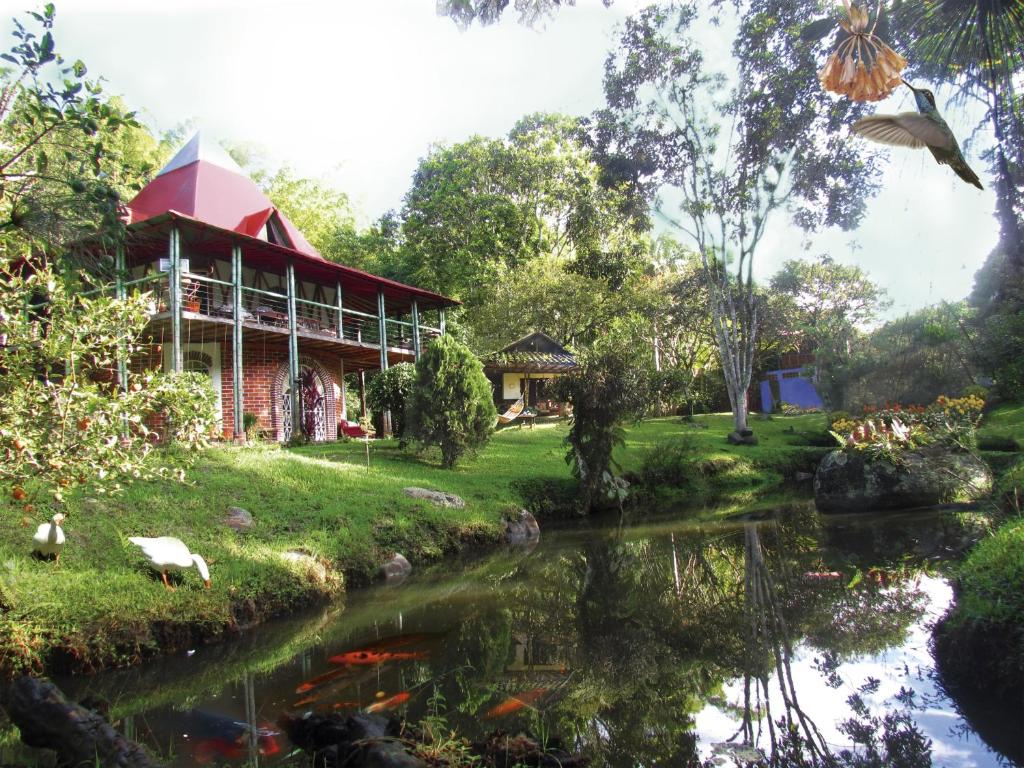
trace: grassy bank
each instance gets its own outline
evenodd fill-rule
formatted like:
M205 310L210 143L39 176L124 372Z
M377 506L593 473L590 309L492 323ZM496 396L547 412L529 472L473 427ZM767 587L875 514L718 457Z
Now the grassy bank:
M977 544L959 570L955 605L935 631L936 647L941 671L949 684L984 696L1024 715L1024 698L1020 695L1024 684L1024 521L1021 517L1021 504L1024 500L1024 458L1017 447L1024 438L1024 404L1006 404L987 415L979 432L979 446L991 448L983 453L997 473L993 499L996 518L1005 520L994 534Z
M482 452L451 471L440 468L436 456L414 457L389 440L372 444L369 469L363 444L354 442L286 449L271 447L210 449L190 470L187 483L139 482L115 499L78 497L68 501L67 545L59 565L30 558L31 536L42 515L23 528L20 511L8 506L0 516L0 671L9 674L21 670L84 671L125 664L232 635L249 624L338 596L348 583L364 582L393 551L403 552L415 565L470 546L491 544L499 540L501 515L528 505L543 517L556 497L571 500L573 484L564 457L565 424L541 424L532 429L505 429ZM688 425L677 419L653 419L631 427L618 457L625 469L638 472L649 455L681 440L690 445L716 495L744 499L773 490L811 455L804 434L821 433L824 421L817 415L754 422L762 443L754 447L728 447L729 416L708 416ZM127 536L176 535L210 562L213 588L205 591L194 571L183 573L176 592L167 592ZM444 509L404 496L403 487L420 486L456 493L466 499L466 509ZM238 533L222 523L229 505L247 509L256 521L251 529ZM295 564L281 557L287 551L301 551L310 557ZM701 501L691 493L684 501Z

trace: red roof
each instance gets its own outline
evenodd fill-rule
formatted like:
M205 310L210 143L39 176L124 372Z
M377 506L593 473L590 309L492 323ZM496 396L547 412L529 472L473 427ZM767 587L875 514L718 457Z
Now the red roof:
M214 144L203 141L197 132L160 172L128 205L131 212L131 224L171 211L175 211L202 222L253 237L258 237L273 216L288 243L280 243L307 255L322 258L317 251L287 217L279 211L258 187L226 153Z

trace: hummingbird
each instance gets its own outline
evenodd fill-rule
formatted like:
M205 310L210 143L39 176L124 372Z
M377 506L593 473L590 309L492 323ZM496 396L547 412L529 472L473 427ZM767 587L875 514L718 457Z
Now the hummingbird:
M916 88L905 80L901 81L914 93L918 112L904 112L893 115L873 115L859 119L851 128L853 132L878 143L915 148L927 147L939 164L946 164L964 181L983 190L979 177L968 165L952 131L937 109L934 95L929 89Z

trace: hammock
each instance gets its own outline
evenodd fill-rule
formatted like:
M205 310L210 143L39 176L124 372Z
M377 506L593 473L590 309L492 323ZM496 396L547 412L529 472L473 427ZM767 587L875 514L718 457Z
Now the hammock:
M518 417L522 412L525 406L524 397L520 397L505 413L498 416L498 424L506 424L510 423Z

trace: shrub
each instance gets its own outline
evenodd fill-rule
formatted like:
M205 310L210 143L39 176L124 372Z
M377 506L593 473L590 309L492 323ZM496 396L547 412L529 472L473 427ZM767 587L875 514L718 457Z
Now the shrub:
M251 441L256 439L257 434L258 418L256 414L249 412L245 412L243 415L243 429L246 435L246 438Z
M400 363L386 369L371 378L367 385L367 399L369 407L375 412L391 411L394 433L402 439L405 435L405 411L416 380L415 366L410 363Z
M684 435L678 438L659 442L649 450L644 459L640 472L642 483L649 487L663 486L680 487L688 485L696 471L694 464L698 451L690 435Z
M566 458L580 484L580 511L585 513L602 503L624 501L625 487L614 475L613 449L625 441L621 423L629 418L641 416L649 400L649 389L642 369L637 365L631 350L610 348L583 354L578 371L558 379L553 388L557 398L571 404L570 431L566 441L569 447Z
M481 363L464 344L447 335L432 340L415 366L415 382L406 410L407 434L422 446L440 446L443 466L450 468L468 451L477 449L486 444L494 430L497 417L490 384L484 375Z
M146 383L154 412L162 416L166 425L166 434L168 441L192 447L204 447L215 428L216 418L216 394L211 385L210 380L205 374L193 371L178 372L161 372L150 374Z

